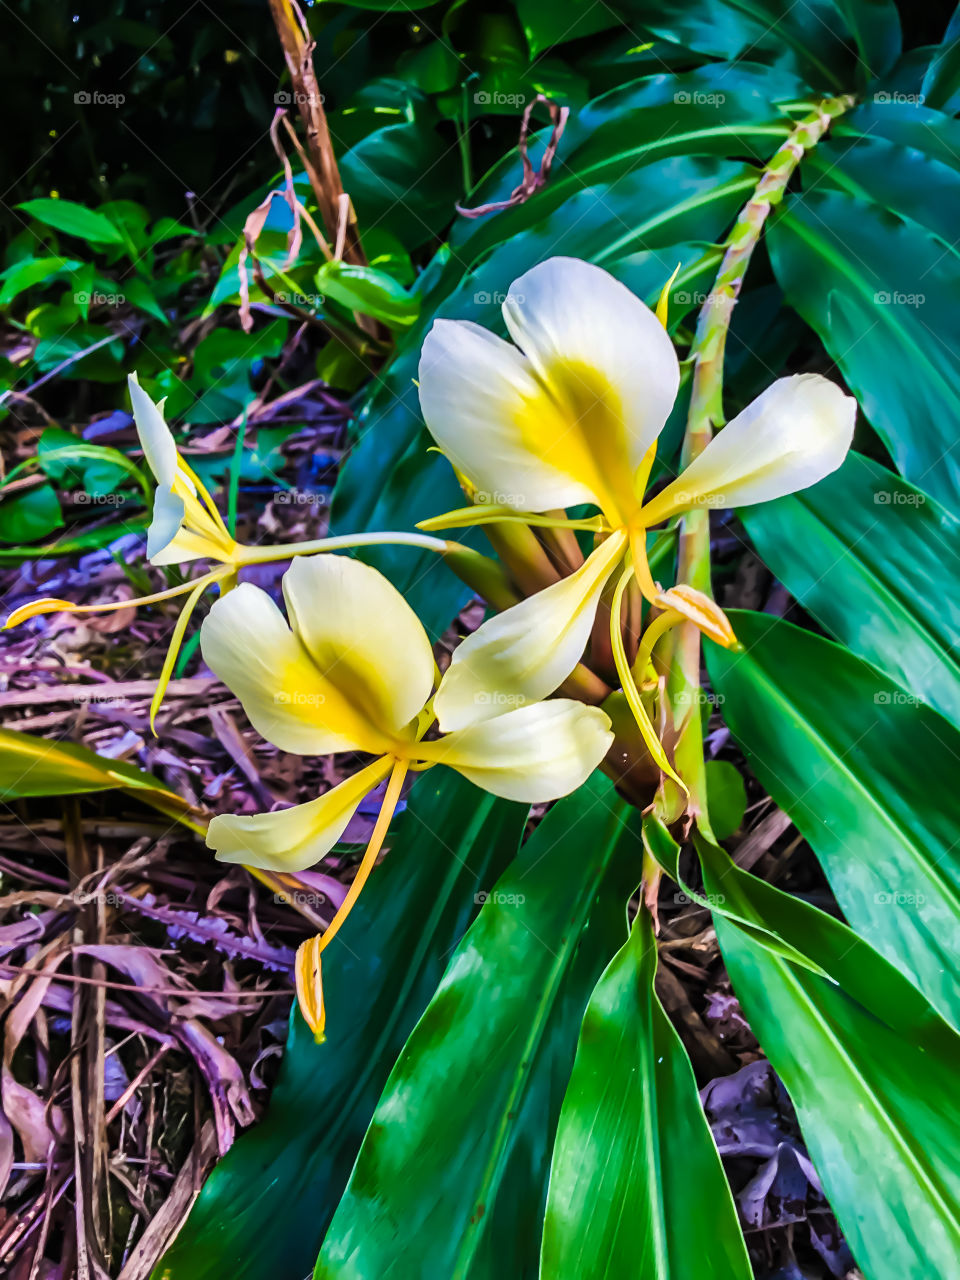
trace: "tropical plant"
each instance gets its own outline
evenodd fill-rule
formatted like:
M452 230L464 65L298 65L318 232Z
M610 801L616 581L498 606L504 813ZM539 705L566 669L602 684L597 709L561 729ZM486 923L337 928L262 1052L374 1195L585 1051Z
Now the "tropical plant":
M686 1049L657 995L658 914L673 894L709 913L737 1001L794 1103L811 1159L861 1272L871 1280L954 1276L960 1254L959 1120L952 1094L960 1049L957 936L960 901L955 763L960 756L956 583L960 566L958 257L951 211L960 204L960 63L956 20L937 45L904 48L893 0L824 0L813 7L712 0L633 1L623 9L663 65L601 93L530 141L528 161L544 179L517 199L515 154L505 154L469 196L487 215L457 220L411 290L391 263L348 262L327 223L299 257L290 248L301 215L323 222L313 183L291 177L276 225L246 231L221 273L214 304L250 302L242 255L258 259L253 298L268 307L286 278L378 373L360 409L325 540L244 548L178 450L159 405L132 380L133 407L156 490L149 548L155 563L215 559L217 567L144 601L188 593L153 709L202 591L222 592L201 626L203 652L266 740L296 754L363 753L363 767L336 788L293 810L214 819L209 846L284 885L335 846L362 796L387 781L380 814L342 910L297 956L299 1001L269 1113L217 1166L155 1280L314 1275L319 1280L688 1277L746 1280L751 1262ZM708 730L721 723L815 853L843 920L741 868L721 845L736 825ZM799 626L772 612L723 609L724 588L747 545L805 610ZM438 672L431 648L476 593L491 612ZM284 582L287 615L237 573L249 564L297 557ZM565 41L547 5L517 4L531 49ZM577 6L575 39L596 35L589 6ZM70 603L45 599L19 609L11 623ZM398 823L387 832L406 774L417 773Z

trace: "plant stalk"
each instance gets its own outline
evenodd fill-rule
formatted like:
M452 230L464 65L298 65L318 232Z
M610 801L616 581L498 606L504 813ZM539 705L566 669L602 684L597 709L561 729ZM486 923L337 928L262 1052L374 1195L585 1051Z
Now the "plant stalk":
M716 428L723 425L723 368L727 335L745 275L772 208L781 202L790 180L805 155L819 142L835 120L854 104L852 95L825 99L808 115L801 119L767 165L749 201L741 211L728 238L714 286L702 308L689 357L694 370L689 413L680 463L685 468L707 446ZM667 642L668 732L677 769L690 789L689 810L709 836L700 705L700 632L691 622L674 627ZM677 579L711 595L709 510L699 507L683 516L679 535ZM678 790L668 788L666 819L675 820L686 806Z

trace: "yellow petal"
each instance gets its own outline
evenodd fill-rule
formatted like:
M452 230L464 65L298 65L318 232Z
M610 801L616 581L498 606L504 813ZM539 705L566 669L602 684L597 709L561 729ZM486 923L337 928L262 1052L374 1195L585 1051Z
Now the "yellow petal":
M435 662L429 639L414 611L384 575L360 561L343 556L324 554L295 560L282 581L290 624L319 669L349 704L359 709L370 722L387 733L399 733L422 709L433 689Z
M591 486L592 466L578 431L571 432L568 417L536 378L530 364L516 348L476 324L464 321L436 320L423 345L418 374L420 402L426 426L456 469L469 477L477 501L523 511L542 511L585 503L599 503L601 496Z
M520 707L495 718L451 733L435 741L421 743L417 749L422 758L451 767L477 785L498 796L527 803L547 802L576 790L602 761L613 741L609 718L599 709L565 698Z
M642 509L647 524L656 524L673 515L696 506L732 507L769 501L814 484L841 466L852 442L857 404L835 384L817 374L803 374L781 379L771 385L720 432L678 478Z
M704 634L725 647L731 647L737 644L736 636L726 614L708 595L686 584L678 584L657 596L656 603L659 608L678 613L696 625Z
M588 481L595 492L608 493L624 517L628 515L634 497L630 480L662 430L674 403L679 385L679 365L672 343L655 313L615 278L598 266L574 258L555 257L531 269L512 283L502 308L510 335L532 364L540 381L562 411L569 427L566 438L548 442L552 452L567 451L576 474L586 478L590 466L597 479Z
M624 552L628 539L619 530L606 539L573 574L486 621L457 647L434 700L434 708L443 731L456 730L526 704L536 702L553 692L574 669L586 648L603 587Z
M302 1015L313 1033L317 1043L323 1043L326 1017L322 983L320 934L300 944L297 950L295 964L295 980L298 1002Z
M388 775L393 763L389 757L376 761L313 801L275 812L252 815L219 815L211 821L206 838L208 847L215 851L217 859L224 862L245 864L276 872L296 872L313 866L329 852L341 837L362 799Z
M390 748L389 739L320 670L267 593L249 583L242 583L215 603L201 626L201 647L204 661L240 700L251 723L261 735L280 749L301 754L320 754L357 749L381 755Z

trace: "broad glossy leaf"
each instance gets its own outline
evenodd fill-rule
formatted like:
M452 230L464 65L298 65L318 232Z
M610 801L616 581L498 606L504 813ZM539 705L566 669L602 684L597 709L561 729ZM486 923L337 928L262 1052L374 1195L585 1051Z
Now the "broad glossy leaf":
M598 982L585 1014L572 1075L564 1097L552 1161L540 1267L540 1280L618 1280L633 1275L649 1280L749 1280L752 1273L726 1178L699 1100L695 1079L686 1051L653 990L658 955L649 915L641 908L628 939Z
M451 951L476 911L478 898L489 891L517 849L527 809L492 798L445 769L418 779L393 835L389 855L376 870L324 961L324 988L328 1014L326 1043L319 1045L294 1009L286 1051L265 1119L239 1140L210 1176L184 1228L153 1275L160 1280L262 1280L269 1275L297 1280L309 1273L388 1074L414 1024L436 989Z
M893 0L815 0L809 4L784 6L776 0L652 0L643 0L632 7L633 20L663 38L717 57L734 59L743 54L761 62L778 62L804 75L815 89L828 92L849 88L856 78L865 79L884 71L896 57L900 47L899 21ZM853 59L849 45L856 42L861 58Z
M945 252L939 241L910 221L905 223L870 202L834 192L807 191L788 201L770 225L769 246L774 269L789 304L815 329L904 476L955 510L960 506L960 458L954 425L960 417L960 320L955 303L960 287L960 261Z
M48 226L96 245L124 245L124 235L111 219L102 214L71 201L44 197L26 201L16 206L31 217Z
M960 1021L960 955L955 944L960 926L960 854L957 849L960 809L955 767L960 756L960 732L930 708L844 648L765 614L731 611L731 621L745 651L738 653L707 644L708 668L727 723L763 785L809 841L850 924L882 954L912 976L934 1005L954 1021Z
M839 470L814 487L782 499L742 510L739 514L762 558L802 605L829 632L955 723L960 725L960 664L957 647L960 634L960 522L930 497L879 464L853 452Z
M805 1141L852 1252L867 1280L922 1280L954 1274L960 1251L960 1170L956 1158L960 1134L955 1097L960 1038L901 974L844 925L735 867L718 849L701 848L706 892L723 896L738 912L770 927L805 951L833 977L833 982L764 948L729 919L715 916L717 934L734 989L752 1028L796 1106Z
M954 12L944 34L943 39L930 62L922 83L923 102L930 107L947 110L951 100L955 102L960 91L960 6Z
M496 886L452 958L441 985L407 1043L387 1083L323 1247L315 1274L318 1280L406 1280L414 1276L493 1280L505 1276L535 1275L550 1153L561 1099L572 1064L579 1025L594 984L623 939L625 901L640 876L639 833L610 784L596 774L576 794L556 804Z

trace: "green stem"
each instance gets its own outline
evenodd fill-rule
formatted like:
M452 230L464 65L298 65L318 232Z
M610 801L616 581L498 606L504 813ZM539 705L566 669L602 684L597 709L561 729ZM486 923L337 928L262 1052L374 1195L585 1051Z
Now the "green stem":
M854 104L851 95L826 99L798 123L768 163L748 203L743 207L729 236L714 286L701 311L689 357L694 369L690 406L681 459L685 468L710 442L715 428L723 425L723 366L727 336L743 280L772 208L782 200L789 182L804 156L818 143L834 121ZM677 625L670 638L668 692L670 702L675 764L690 789L690 807L707 831L704 759L699 701L700 673L700 632L692 623ZM709 511L700 507L684 515L680 529L677 579L711 595Z

